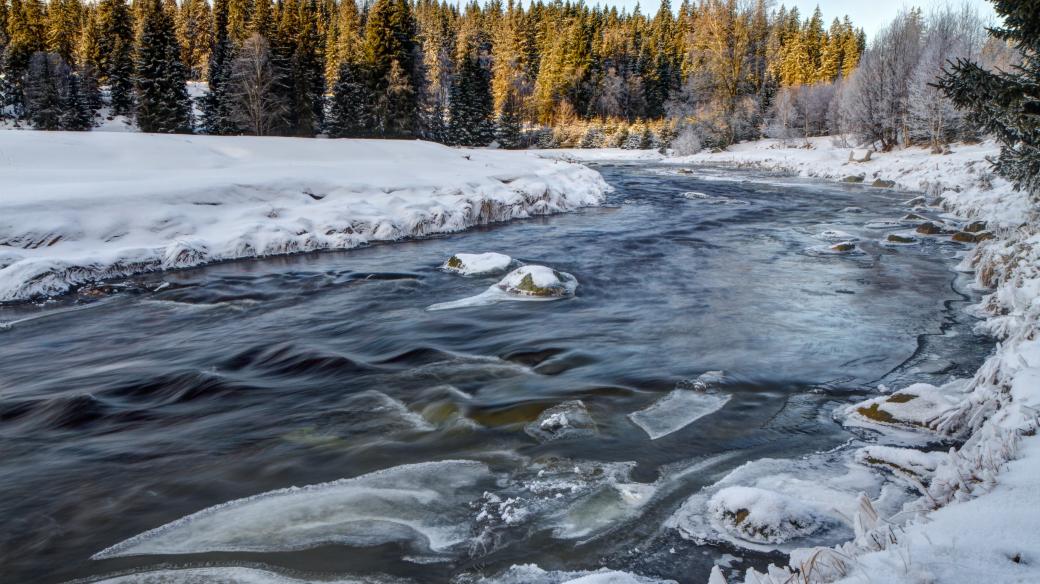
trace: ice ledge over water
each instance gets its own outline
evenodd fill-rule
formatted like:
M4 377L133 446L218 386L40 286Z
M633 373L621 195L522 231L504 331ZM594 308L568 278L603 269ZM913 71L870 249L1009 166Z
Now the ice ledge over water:
M84 282L150 271L189 267L216 261L321 250L348 249L368 243L459 231L475 225L561 212L599 204L610 187L594 169L520 152L455 149L420 141L342 140L95 133L1 132L0 141L0 303L56 295Z

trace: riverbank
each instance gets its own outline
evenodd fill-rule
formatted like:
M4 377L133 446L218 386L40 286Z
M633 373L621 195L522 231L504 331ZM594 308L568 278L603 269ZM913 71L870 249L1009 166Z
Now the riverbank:
M217 261L322 250L347 249L368 243L453 232L481 224L567 211L599 203L609 188L597 172L582 166L515 152L453 149L427 142L156 135L124 133L0 132L0 303L55 296L87 282L157 270L189 267Z
M921 192L925 203L944 208L953 220L982 222L996 236L965 253L960 268L974 273L976 285L991 292L973 310L984 319L978 327L999 340L998 347L971 379L938 387L923 384L886 390L881 396L847 408L842 420L846 425L869 426L884 436L893 432L917 434L923 438L964 440L962 444L921 467L920 462L932 454L910 448L878 448L861 455L879 467L909 478L921 495L895 518L879 517L867 499L856 519L856 538L836 548L799 549L790 554L790 567L771 567L766 575L750 570L742 580L747 583L787 582L796 573L799 582L976 582L980 581L1025 582L1040 578L1035 526L1040 518L1040 438L1036 435L1040 395L1040 246L1035 208L1025 193L1014 191L1009 183L993 174L986 159L1000 153L995 143L953 145L949 154L937 155L918 148L871 154L869 161L854 162L866 153L835 146L828 137L811 140L811 148L793 141L787 148L772 139L737 145L724 152L669 158L648 152L616 151L612 159L636 163L652 160L684 167L706 165L764 169L810 177ZM611 152L571 150L542 155L582 161L611 160ZM717 569L711 584L726 581Z

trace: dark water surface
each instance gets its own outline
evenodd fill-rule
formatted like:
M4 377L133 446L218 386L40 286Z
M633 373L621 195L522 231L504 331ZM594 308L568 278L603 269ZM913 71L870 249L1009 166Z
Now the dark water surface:
M609 567L703 583L713 562L729 549L692 545L660 524L689 495L745 461L765 457L794 457L835 446L850 438L830 412L881 383L938 380L972 371L990 345L974 334L962 308L972 295L951 268L960 245L936 242L888 249L875 243L886 233L863 227L870 220L901 217L909 195L708 169L685 175L650 166L602 166L605 177L617 188L606 206L551 218L523 221L441 238L338 252L239 262L145 277L134 280L139 285L170 284L158 292L127 292L87 304L73 298L41 313L47 315L0 329L0 582L57 582L165 565L256 565L310 579L375 574L441 583L463 574L495 574L512 564L534 563L548 569ZM91 554L209 506L289 486L329 482L396 466L451 459L480 460L491 470L485 479L452 494L459 500L439 519L467 536L448 549L427 550L430 537L392 537L369 546L325 544L293 551L280 540L280 549L144 555L91 561ZM435 269L454 252L500 251L524 262L544 264L577 276L577 296L556 302L506 302L477 308L427 312L426 306L479 293L498 278L461 278ZM648 406L683 381L710 370L725 370L724 390L734 396L723 409L654 441L625 416ZM597 432L543 443L523 431L546 407L580 398L595 421ZM816 256L805 252L823 229L840 229L864 238L862 256ZM527 518L496 523L481 515L488 493L526 498ZM655 485L647 503L634 510L612 501L611 484ZM23 305L0 308L0 322L39 316L40 309ZM549 491L540 503L531 485L547 477L574 484ZM920 371L931 355L951 361L938 375ZM682 197L688 190L750 204Z

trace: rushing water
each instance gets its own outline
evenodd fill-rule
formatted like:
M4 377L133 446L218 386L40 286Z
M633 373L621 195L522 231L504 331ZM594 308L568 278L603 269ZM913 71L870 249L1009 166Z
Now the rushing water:
M439 583L464 574L494 575L513 564L534 563L548 569L586 569L604 566L701 583L718 557L735 549L693 545L660 524L685 498L749 459L796 456L837 446L851 436L832 419L833 410L883 383L944 379L973 370L990 345L974 335L962 308L974 297L951 268L960 245L936 242L892 248L876 244L885 233L864 224L905 214L905 193L808 183L710 169L687 175L656 167L603 166L602 173L617 189L603 208L479 229L453 236L349 251L230 263L133 279L130 291L95 301L71 298L46 306L0 307L0 321L19 321L0 334L0 582L59 582L160 566L253 565L308 579L376 575ZM204 528L171 553L158 542L141 555L90 560L100 550L205 508L284 487L322 483L407 464L447 460L481 461L480 469L462 464L419 467L385 479L391 487L415 483L420 496L383 494L367 483L308 515L306 495L288 530L235 532L235 517L219 517L208 525L243 543L239 551L206 551ZM554 302L512 302L458 310L426 311L429 305L477 294L496 278L462 278L435 269L453 252L497 251L574 274L580 283L576 297ZM722 409L655 441L628 418L685 381L712 369L726 372L722 387L731 397ZM351 506L376 507L409 513L407 521L353 524L351 541L299 546L309 525ZM542 443L523 428L549 406L581 398L596 428ZM861 256L821 256L806 252L825 229L841 229L863 238ZM519 498L522 518L512 517L497 496ZM618 482L640 503L616 502ZM752 566L775 558L740 554Z

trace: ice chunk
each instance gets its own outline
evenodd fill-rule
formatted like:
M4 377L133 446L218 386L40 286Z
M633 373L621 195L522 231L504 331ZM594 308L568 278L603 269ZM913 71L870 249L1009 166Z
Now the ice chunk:
M518 268L509 273L499 282L478 295L454 301L431 305L428 309L432 311L439 310L490 305L507 300L548 301L573 296L579 283L573 275L543 266L530 265Z
M745 200L719 196L715 196L700 192L689 191L682 194L684 198L713 205L731 205L744 206L751 204Z
M596 425L589 414L582 400L571 400L554 406L545 410L536 420L525 427L526 433L543 442L567 437L596 434Z
M220 551L293 551L329 544L370 546L393 542L405 542L434 551L444 551L466 540L469 530L465 507L480 491L477 486L492 476L486 465L475 461L450 460L398 466L353 478L299 488L291 487L217 505L131 538L95 554L94 559L147 554L181 554Z
M299 579L260 569L240 567L206 567L204 568L164 569L120 575L93 582L96 584L304 584L315 580ZM347 578L331 580L321 579L321 584L373 584L386 581Z
M498 253L490 252L488 253L473 254L459 253L454 255L441 266L441 270L466 275L476 276L505 272L513 261L510 256Z
M632 413L628 417L648 434L651 439L655 440L679 430L699 419L719 410L730 400L731 396L727 394L706 392L684 389L676 389L643 410Z

